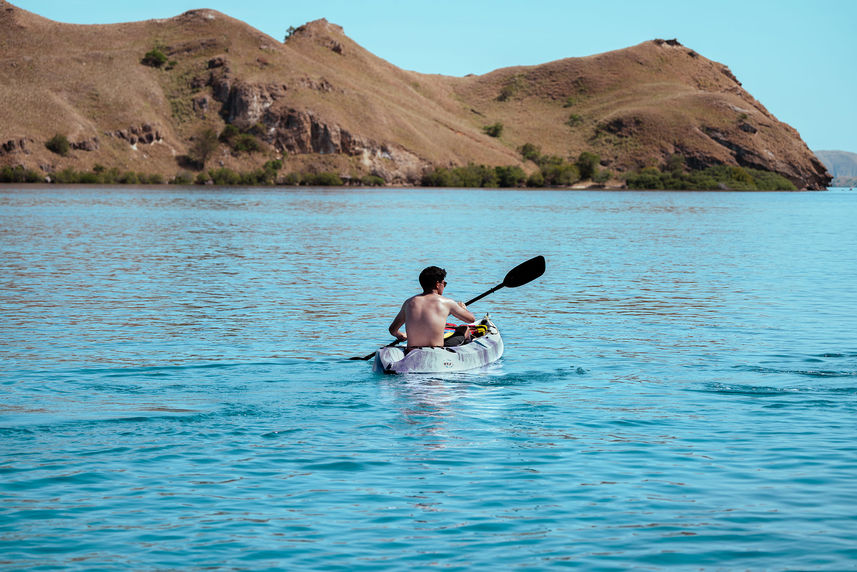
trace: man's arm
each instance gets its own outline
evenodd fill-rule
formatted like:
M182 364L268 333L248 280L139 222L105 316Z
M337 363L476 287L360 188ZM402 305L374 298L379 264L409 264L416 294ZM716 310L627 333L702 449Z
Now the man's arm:
M397 340L402 341L407 341L407 335L398 330L405 324L405 309L403 305L399 312L391 324L389 328L390 334L394 336Z
M467 323L475 322L475 316L468 310L463 302L455 302L450 299L449 309L449 313L455 317Z

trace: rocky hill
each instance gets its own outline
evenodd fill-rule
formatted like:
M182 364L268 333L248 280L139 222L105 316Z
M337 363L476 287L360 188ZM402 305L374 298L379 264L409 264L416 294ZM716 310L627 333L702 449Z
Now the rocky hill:
M844 151L826 150L815 151L815 153L825 166L834 178L830 186L852 187L857 184L857 153L853 153Z
M48 174L66 169L113 168L173 176L179 172L222 166L245 171L284 157L284 172L335 172L352 178L372 174L391 184L415 184L428 169L471 164L495 166L518 165L531 172L536 165L521 158L520 147L529 142L546 154L567 158L588 150L599 155L603 167L617 174L666 163L672 155L682 155L689 169L721 164L745 166L780 173L802 189L826 188L830 175L793 128L779 121L746 91L727 68L674 41L657 40L609 53L528 67L514 67L462 78L420 74L402 70L364 50L335 25L321 19L295 30L285 44L217 11L197 10L169 19L122 24L81 26L52 22L0 0L0 166L21 166ZM252 144L246 147L224 140L205 149L206 134L222 133L227 125ZM58 134L70 143L66 153L49 150L45 144Z

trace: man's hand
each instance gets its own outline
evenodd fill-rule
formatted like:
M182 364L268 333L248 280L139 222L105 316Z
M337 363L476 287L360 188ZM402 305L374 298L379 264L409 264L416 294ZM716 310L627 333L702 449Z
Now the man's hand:
M403 333L400 331L395 331L394 335L398 341L403 342L407 341L407 335Z

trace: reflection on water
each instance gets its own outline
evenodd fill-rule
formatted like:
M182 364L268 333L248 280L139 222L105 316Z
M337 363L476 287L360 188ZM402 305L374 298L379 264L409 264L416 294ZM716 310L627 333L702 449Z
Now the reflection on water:
M245 189L50 189L0 189L0 515L0 551L11 568L174 568L185 567L305 569L435 568L544 567L547 562L590 568L850 568L854 560L854 416L857 411L857 289L855 201L848 193L660 193L532 191ZM367 362L346 360L389 342L387 327L424 266L438 264L449 270L449 296L466 300L496 285L511 268L538 253L547 258L547 273L531 285L501 290L470 307L478 315L489 311L505 337L505 358L486 370L449 376L376 376Z

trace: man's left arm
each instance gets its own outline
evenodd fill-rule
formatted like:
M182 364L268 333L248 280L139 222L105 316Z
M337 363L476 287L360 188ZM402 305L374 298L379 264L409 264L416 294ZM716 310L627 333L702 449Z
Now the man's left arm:
M455 317L467 323L475 322L475 316L468 310L463 302L455 302L450 300L451 303L449 309L449 313Z

